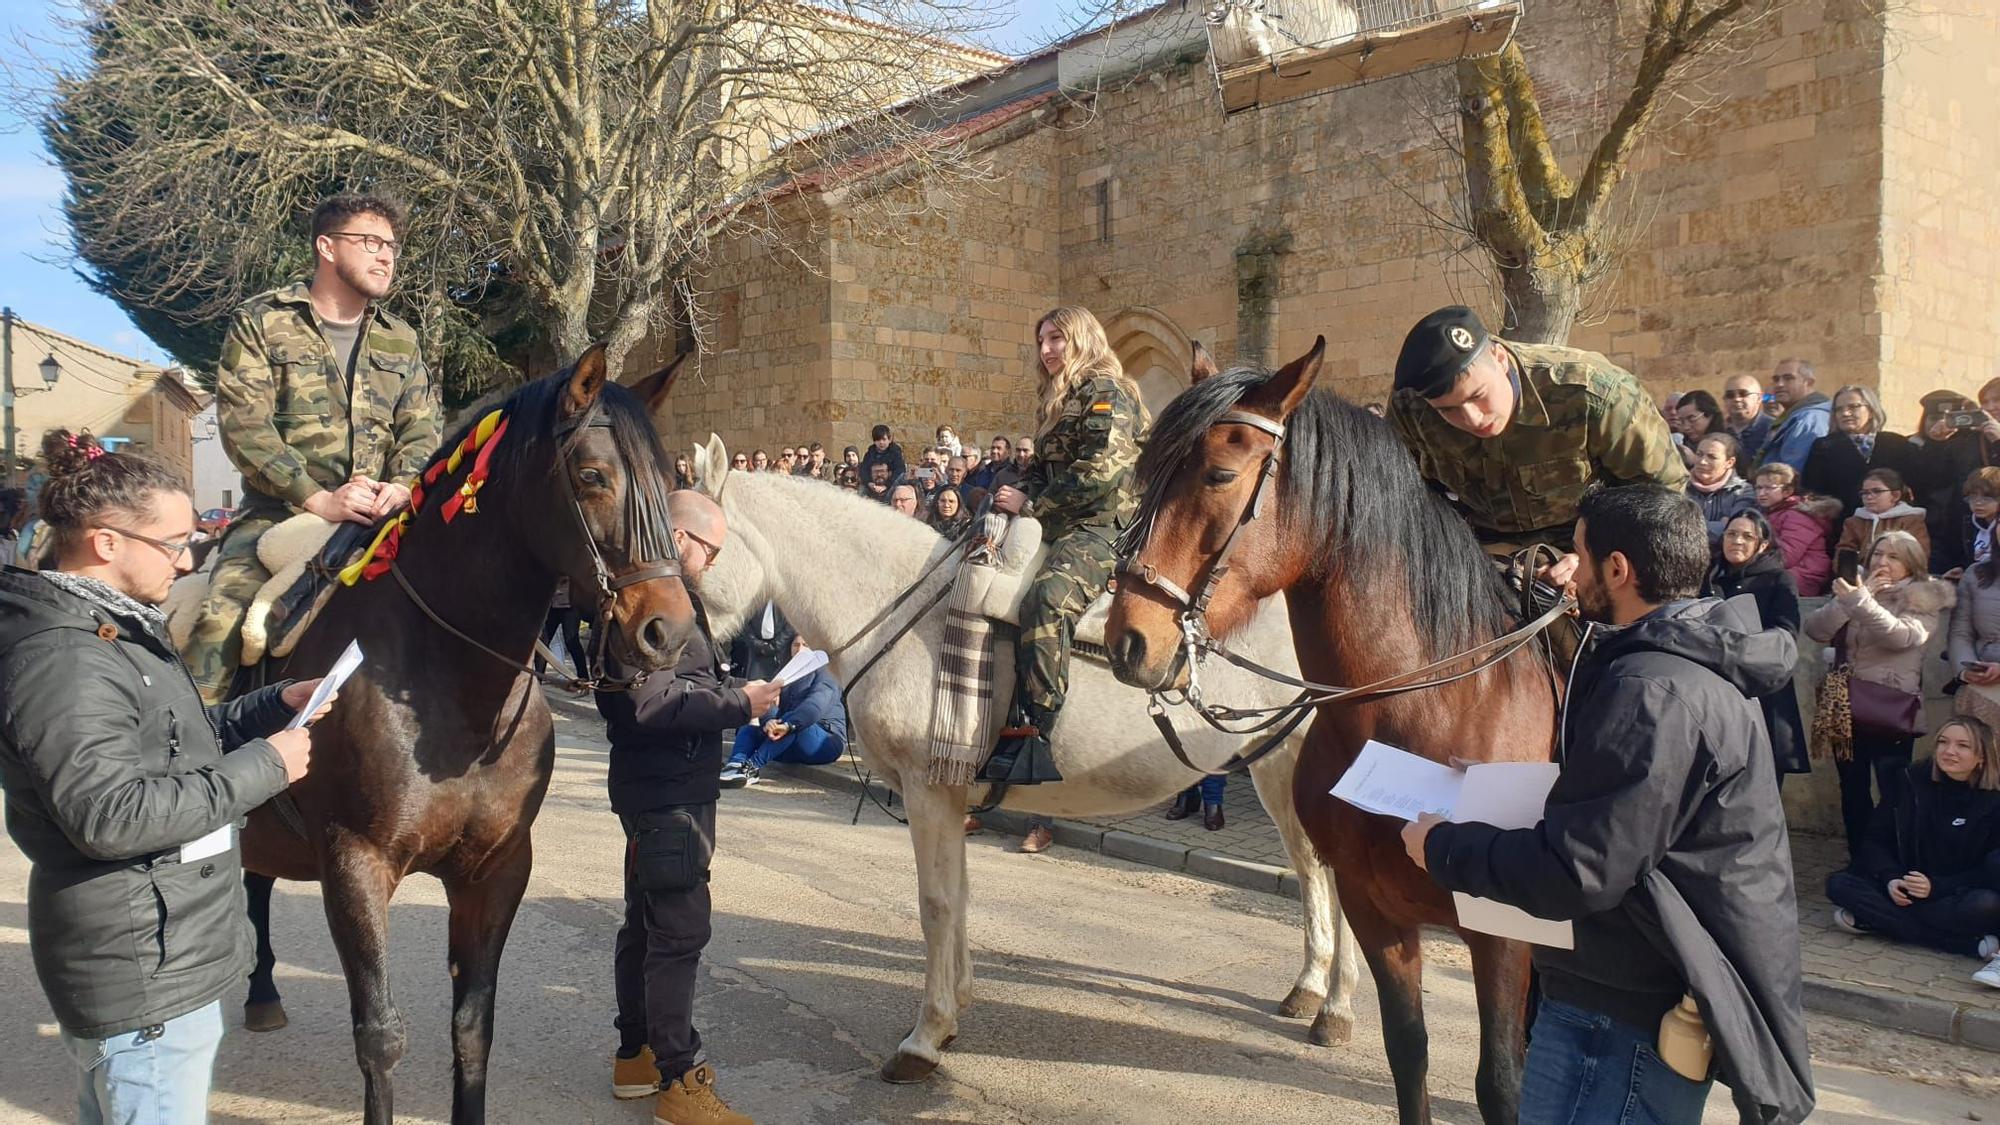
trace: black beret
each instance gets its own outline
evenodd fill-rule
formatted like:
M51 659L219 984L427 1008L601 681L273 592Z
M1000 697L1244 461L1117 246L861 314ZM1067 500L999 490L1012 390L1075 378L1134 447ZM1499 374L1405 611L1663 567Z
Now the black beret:
M1466 306L1448 306L1424 317L1407 335L1396 364L1394 386L1396 390L1411 389L1426 398L1437 398L1449 393L1464 369L1491 337L1476 314Z

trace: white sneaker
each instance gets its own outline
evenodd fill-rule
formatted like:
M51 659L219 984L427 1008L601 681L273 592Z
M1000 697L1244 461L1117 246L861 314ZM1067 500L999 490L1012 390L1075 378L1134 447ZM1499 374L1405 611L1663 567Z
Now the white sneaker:
M1854 914L1849 909L1837 907L1833 911L1832 917L1836 927L1847 933L1861 935L1871 932L1859 924Z
M759 784L761 780L761 771L758 767L745 763L739 772L742 784L746 786L754 786Z
M1995 956L1980 970L1972 974L1972 980L2000 990L2000 956Z
M1977 957L1990 959L2000 954L2000 935L1987 935L1982 937L1977 947Z

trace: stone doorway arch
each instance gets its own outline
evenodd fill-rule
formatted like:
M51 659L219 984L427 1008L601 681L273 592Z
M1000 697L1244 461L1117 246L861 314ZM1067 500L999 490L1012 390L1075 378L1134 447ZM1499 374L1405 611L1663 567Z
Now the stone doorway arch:
M1136 306L1119 311L1106 324L1107 339L1127 373L1138 384L1142 399L1149 412L1156 415L1177 395L1188 386L1188 374L1192 359L1192 339L1165 313L1155 308Z

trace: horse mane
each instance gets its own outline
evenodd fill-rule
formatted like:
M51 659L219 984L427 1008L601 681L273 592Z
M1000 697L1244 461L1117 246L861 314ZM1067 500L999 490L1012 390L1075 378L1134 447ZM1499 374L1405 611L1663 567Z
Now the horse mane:
M1434 658L1504 632L1510 621L1497 571L1461 517L1424 483L1413 458L1385 421L1325 390L1314 388L1289 418L1275 500L1276 520L1311 545L1308 577L1324 580L1338 569L1357 582L1401 568L1415 624ZM1136 469L1145 489L1141 511L1157 511L1180 467L1194 457L1206 432L1227 412L1273 375L1270 368L1245 364L1204 379L1178 395L1156 419Z
M573 365L549 376L482 396L463 412L461 424L441 443L420 477L452 454L485 415L499 408L509 420L507 432L495 451L489 468L497 479L521 479L522 475L548 471L549 455ZM641 536L649 541L657 529L651 525L666 518L666 495L672 491L673 469L644 404L629 389L607 379L600 394L600 406L633 478L628 484L628 518L635 520ZM583 433L577 429L552 455L560 458ZM648 557L665 557L665 545L648 541ZM460 471L468 471L471 459L467 458Z

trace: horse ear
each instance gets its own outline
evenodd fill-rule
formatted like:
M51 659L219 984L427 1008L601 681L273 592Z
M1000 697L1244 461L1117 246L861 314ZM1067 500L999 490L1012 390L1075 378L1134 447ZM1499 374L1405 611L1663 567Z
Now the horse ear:
M1198 383L1218 373L1218 368L1211 356L1198 340L1192 342L1191 383Z
M591 345L573 364L565 392L563 407L565 418L589 409L599 400L606 377L605 345L601 342Z
M683 353L662 369L633 384L629 389L644 402L649 413L656 413L663 409L668 395L681 367L691 353Z
M1309 353L1283 366L1246 398L1245 402L1281 422L1289 417L1311 389L1321 370L1325 346L1325 338L1319 335Z
M697 452L705 455L707 464L701 475L700 490L719 502L730 470L729 455L720 436L712 433L706 447L697 447Z

